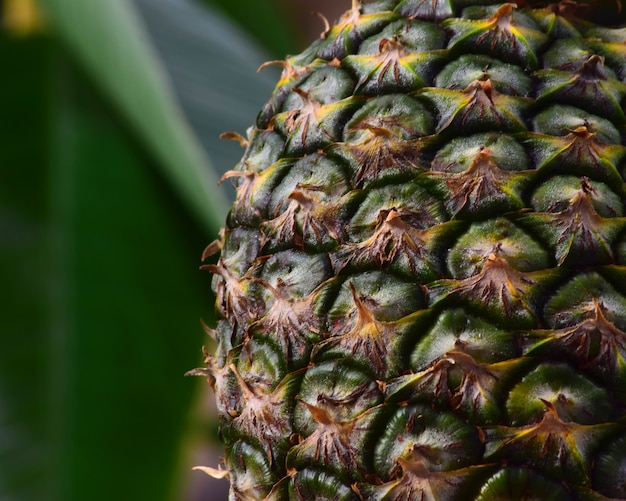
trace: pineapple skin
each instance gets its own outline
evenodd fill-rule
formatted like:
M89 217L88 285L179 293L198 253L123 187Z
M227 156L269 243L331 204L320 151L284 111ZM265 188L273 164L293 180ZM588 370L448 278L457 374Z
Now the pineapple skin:
M221 250L219 259L202 267L212 273L220 320L213 332L218 348L194 374L207 376L216 396L232 500L605 500L626 499L626 274L625 161L626 29L589 22L593 15L571 2L538 7L474 0L379 0L354 6L302 54L286 58L278 85L243 142L247 150L238 166L223 177L237 184L237 197L219 239L206 248L204 260Z

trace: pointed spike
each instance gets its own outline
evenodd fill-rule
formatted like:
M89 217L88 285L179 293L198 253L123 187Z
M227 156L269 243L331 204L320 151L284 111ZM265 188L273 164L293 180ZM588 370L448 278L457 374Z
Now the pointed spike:
M275 66L273 65L281 66L284 70L292 66L289 62L282 60L270 60L272 61L267 61L263 63L258 67L257 72L257 73L270 66Z
M312 11L312 15L319 18L323 23L324 25L324 29L320 34L320 38L323 39L327 36L331 28L329 21L326 16L324 16L321 12L317 11Z
M225 172L222 176L218 182L218 186L222 184L225 180L233 178L242 177L247 177L249 178L254 176L258 174L254 172L243 172L232 170L228 170L230 171Z
M223 243L222 240L218 240L216 239L207 246L202 253L201 260L204 261L210 257L216 254L221 251Z
M243 390L252 393L248 385L242 377L234 363L231 362L228 367L232 371L236 378L239 384Z
M201 325L205 333L210 336L212 340L216 341L216 334L215 329L213 329L207 325L203 319L202 318L200 319Z
M318 423L324 425L328 425L333 424L334 420L329 412L323 408L312 405L307 402L303 400L299 400L299 403L307 408L307 409L311 414L314 420Z
M248 140L238 133L233 131L229 131L227 132L221 133L219 137L222 139L238 141L241 146L245 148L249 145L249 144Z
M206 474L213 478L218 479L230 479L230 473L226 470L222 470L221 467L216 468L203 466L195 466L191 468L194 470L201 471Z
M204 377L209 378L213 376L213 372L211 369L207 368L196 368L186 372L184 375L185 377L190 376L200 376Z
M372 312L363 302L359 297L353 282L350 282L349 285L357 310L358 318L357 323L360 325L372 323L377 322Z

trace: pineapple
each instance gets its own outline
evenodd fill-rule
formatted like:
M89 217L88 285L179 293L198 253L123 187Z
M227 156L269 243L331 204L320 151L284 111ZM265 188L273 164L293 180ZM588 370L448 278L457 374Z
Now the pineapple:
M237 168L225 174L239 189L220 239L208 246L203 259L222 251L218 260L202 267L212 273L220 320L212 331L218 348L194 374L205 375L215 390L226 469L212 474L229 477L231 500L378 500L626 500L626 219L625 215L626 135L626 28L620 28L619 5L587 3L496 3L489 0L354 0L351 10L300 55L286 58L279 84L242 142L247 149Z

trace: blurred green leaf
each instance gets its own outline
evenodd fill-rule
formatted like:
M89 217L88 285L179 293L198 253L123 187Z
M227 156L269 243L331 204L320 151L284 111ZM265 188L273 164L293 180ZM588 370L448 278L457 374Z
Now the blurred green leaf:
M112 0L93 2L65 0L39 0L52 21L54 27L80 62L97 81L98 85L112 100L157 157L165 175L206 228L213 229L221 225L228 205L222 192L212 189L218 178L207 165L207 161L183 117L173 100L162 70L156 59L145 33L140 26L135 12L128 0Z
M176 499L172 492L187 416L195 383L181 376L198 361L201 338L198 320L210 310L207 278L197 273L198 256L209 236L190 218L183 205L155 170L155 160L137 145L123 120L102 100L87 79L69 65L60 75L60 97L52 117L51 179L52 279L57 288L51 300L53 394L59 396L53 407L58 457L59 499L65 500L102 499Z
M47 89L43 83L48 82L49 68L48 40L40 38L25 39L19 42L0 33L0 66L12 69L7 71L0 82L0 106L2 113L0 124L0 281L2 285L0 327L0 499L21 500L44 499L45 486L49 484L50 444L47 423L48 376L50 363L46 330L47 292L49 266L47 251L47 173L45 168L47 148Z
M293 7L289 0L240 0L236 2L228 0L196 0L218 8L236 22L256 39L257 43L269 50L277 58L283 59L286 54L293 52L294 48L298 46L298 36L297 29L293 20Z
M237 142L219 139L220 133L228 131L236 131L244 135L273 89L280 75L280 68L273 66L257 72L260 65L271 58L252 38L217 10L209 6L205 7L192 0L134 0L155 49L172 83L172 87L189 122L219 175L234 167L242 155L242 149ZM231 185L228 181L219 187L226 190Z
M180 499L181 450L196 381L182 376L199 362L199 348L204 341L198 318L211 316L208 280L196 270L200 252L211 237L163 178L156 157L144 148L131 126L83 72L47 38L12 39L5 36L0 39L0 61L13 70L3 80L0 94L3 110L0 150L0 281L4 285L0 366L0 499L68 501L97 500Z
M184 442L189 411L198 382L182 375L198 364L203 337L198 317L211 321L210 281L196 269L203 246L213 238L228 206L215 191L208 167L136 26L118 1L110 3L113 15L100 5L84 16L72 17L88 3L52 0L52 37L12 38L3 33L0 45L0 57L7 71L0 88L3 111L0 138L0 280L4 287L0 351L0 499L61 501L92 500L180 499ZM58 32L64 35L60 46L54 41Z

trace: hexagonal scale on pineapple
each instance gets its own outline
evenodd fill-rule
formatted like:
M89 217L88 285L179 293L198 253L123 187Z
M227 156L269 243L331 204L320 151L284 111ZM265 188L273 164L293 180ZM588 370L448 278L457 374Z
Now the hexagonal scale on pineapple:
M431 84L432 68L441 63L443 56L440 52L420 53L409 52L398 42L393 39L383 38L379 43L379 52L375 54L347 56L343 63L347 67L351 68L359 78L356 89L357 94L372 95L379 95L386 92L402 90L409 91L418 89Z
M251 441L263 449L271 465L275 462L282 463L287 452L291 447L289 440L292 430L290 415L299 382L298 374L289 374L277 384L273 382L269 385L264 381L251 378L245 381L234 363L228 366L235 376L239 385L241 403L238 409L231 411L231 419L221 431L226 440L231 442L239 439Z
M274 215L281 212L281 207L286 199L297 190L302 190L306 192L315 193L320 203L334 201L347 193L351 189L348 169L342 169L341 165L321 152L316 152L293 161L293 162L285 176L275 188L271 196L269 204L269 212Z
M386 25L398 17L390 11L363 12L360 1L353 0L351 9L344 14L334 26L328 28L321 36L320 40L310 46L302 55L305 60L312 56L327 60L342 59L347 55L355 52L362 41L380 30Z
M547 243L553 252L557 264L566 266L574 264L600 265L615 262L612 247L616 239L626 227L626 217L614 217L606 218L599 215L596 211L594 204L594 193L595 189L588 178L583 177L580 182L580 188L572 197L561 211L535 212L519 219L520 223L534 229L536 233Z
M514 96L531 96L533 82L530 77L520 68L514 65L505 63L488 55L472 54L463 55L447 64L437 75L434 86L454 90L463 90L473 82L489 80L496 91L502 94Z
M431 165L431 170L437 172L450 172L459 173L468 170L478 154L487 148L490 152L490 159L503 171L526 171L532 169L530 159L524 148L517 139L512 136L499 132L487 132L467 136L463 136L452 139L435 152Z
M538 103L545 102L571 104L609 119L616 124L624 123L626 119L620 103L626 94L626 84L616 79L609 78L609 74L604 71L604 57L593 54L574 71L565 71L557 69L547 69L537 71L534 76L538 85L537 94Z
M560 137L567 136L570 132L578 129L582 127L586 127L588 131L593 132L596 141L601 144L614 145L619 145L621 141L620 133L614 124L610 121L597 115L592 114L577 107L559 104L554 104L537 113L531 123L534 132L546 135ZM524 139L522 134L520 139Z
M436 23L422 21L415 17L407 19L399 19L389 24L381 31L363 41L360 46L358 52L359 55L365 55L378 54L380 47L381 40L393 40L401 44L408 52L419 54L444 49L446 42L446 35L444 30Z
M264 451L242 440L238 440L228 449L225 457L225 461L229 468L233 473L231 480L231 487L234 494L234 499L239 500L248 500L265 499L279 479L272 470L271 463L268 459Z
M284 139L278 132L271 130L259 130L255 128L249 128L247 134L247 139L245 139L246 149L241 160L233 170L244 172L259 172L265 169L279 160L284 149L285 144Z
M312 344L323 336L323 317L317 313L316 302L320 291L331 276L329 262L324 254L311 255L291 250L273 254L264 262L261 277L251 279L260 286L265 309L249 327L248 336L252 337L261 336L267 337L280 346L290 365L291 371L307 364Z
M624 215L624 205L620 196L605 184L584 177L568 176L555 176L546 180L534 190L530 199L530 204L535 212L543 212L554 213L563 211L569 206L572 198L579 195L583 182L587 185L585 190L590 199L594 211L603 218L618 218Z
M392 354L399 356L402 346L405 342L402 330L403 325L400 321L392 322L385 322L377 321L368 308L355 295L355 303L357 307L357 319L350 330L336 333L315 346L312 355L313 360L318 361L348 355L358 363L365 367L369 367L370 371L378 377L384 377L399 370L399 364L392 362Z
M516 427L500 426L484 427L485 441L485 451L484 460L489 461L504 461L508 464L522 466L527 465L547 476L590 487L591 479L592 457L598 444L620 429L617 423L608 423L585 425L562 420L552 403L544 400L545 410L542 420L537 423Z
M259 67L259 71L271 65L277 65L282 67L281 76L275 87L274 91L257 116L257 127L264 131L272 131L270 124L275 114L283 110L284 102L290 95L294 87L296 87L310 75L316 71L321 67L325 67L328 62L320 60L311 61L307 64L297 64L288 58L287 60L269 61L263 64Z
M339 241L343 240L355 194L348 192L350 186L347 174L337 168L337 164L319 151L294 162L289 171L274 190L269 203L270 219L263 224L265 250L272 252L284 248L306 248L319 251L325 248L331 248Z
M440 275L442 265L440 256L458 225L453 222L437 224L438 221L445 221L445 213L441 203L415 184L411 183L403 186L401 190L386 188L371 190L350 221L347 232L350 240L337 248L331 255L333 266L338 274L345 268L358 269L375 267L384 268L412 276L420 283L427 283Z
M287 171L290 165L290 161L280 160L260 171L238 171L234 170L228 171L222 176L221 182L227 179L238 179L238 185L236 199L227 217L227 228L242 226L256 227L268 218L267 207L273 189Z
M571 494L558 483L551 481L528 468L507 467L500 470L486 481L475 501L492 501L496 500L519 501L540 501L544 500L557 501L572 501Z
M482 477L492 467L470 466L483 455L480 432L452 414L433 410L428 406L398 407L390 417L383 433L378 439L374 457L376 477L370 478L367 483L359 482L355 487L362 500L396 501L417 499L432 501L454 499L462 493L467 494L473 490L475 480Z
M473 12L469 9L465 9L463 13L468 18L457 18L445 20L442 24L453 33L447 48L460 53L474 52L492 54L502 60L509 61L524 67L536 67L540 64L537 52L545 45L548 39L531 17L524 13L515 12L516 6L511 3L501 5L475 8Z
M523 136L537 167L538 175L552 175L556 174L586 176L594 180L603 182L617 190L621 190L623 181L617 167L620 165L626 155L626 147L619 144L604 143L597 135L588 123L570 131L564 136L551 136L534 132L527 133Z
M540 421L545 413L545 402L550 402L561 419L582 424L596 424L614 418L610 395L608 391L582 375L569 365L561 363L542 363L526 375L510 390L506 403L509 425L518 426Z
M595 489L611 499L626 499L626 435L622 434L621 436L614 438L603 447L599 449L598 454L594 462L594 472L592 476L592 484Z
M614 286L598 272L579 273L558 289L545 305L544 316L546 325L554 329L561 329L579 324L585 319L600 319L600 315L619 329L626 329L626 297Z
M253 336L245 340L245 342L231 350L230 359L236 366L239 373L243 373L247 375L247 379L256 385L262 386L269 390L274 389L289 373L288 361L284 359L284 353L281 346L269 337Z
M406 345L414 335L414 324L419 321L419 314L411 315L409 308L397 308L399 297L408 298L409 294L413 296L411 303L418 305L423 301L421 288L410 283L396 284L392 287L384 285L385 274L371 272L355 276L343 284L342 291L328 314L329 337L315 346L312 355L312 361L318 361L347 356L377 378L384 378L401 371L403 355ZM345 295L346 288L351 294L350 300ZM417 306L412 311L421 309Z
M460 308L449 308L439 313L434 321L416 345L411 355L410 366L414 371L420 371L425 369L435 360L452 351L462 352L469 355L478 362L489 364L516 358L521 355L517 337L513 331L499 328L483 318L471 314Z
M352 186L357 187L366 187L375 182L382 180L388 181L399 176L409 179L429 167L421 151L425 143L420 139L432 133L432 116L420 102L406 95L393 94L376 97L369 100L346 124L342 142L338 142L330 148L330 152L346 159L352 171Z
M409 182L396 186L392 185L369 189L351 218L349 222L348 234L348 241L355 243L360 242L368 238L379 224L381 217L381 213L387 214L394 210L405 218L409 218L411 226L424 230L444 222L448 219L443 202L418 183Z
M350 330L357 320L359 313L367 314L358 308L364 307L380 322L394 322L422 309L426 306L425 292L422 286L410 280L399 279L391 281L388 273L379 271L368 271L352 274L348 277L338 276L328 286L333 289L334 296L331 301L328 297L329 307L327 314L327 325L329 332L341 332Z
M429 87L416 91L415 95L420 97L434 109L438 118L435 133L444 135L453 131L464 130L466 134L499 130L510 133L526 131L525 116L532 103L530 99L522 97L511 96L499 93L493 86L491 80L486 80L474 80L461 90L453 90Z
M260 230L241 227L224 230L223 240L220 244L221 248L221 254L220 261L225 268L229 270L234 275L240 277L244 276L259 256L262 237Z
M422 370L411 374L406 374L390 380L383 385L386 400L392 402L424 403L443 410L448 409L456 412L470 423L482 425L497 423L501 419L500 398L502 392L523 366L528 365L528 361L522 358L513 359L491 364L477 362L472 356L458 351L449 351L434 360Z
M345 420L325 406L311 404L299 400L298 404L304 406L309 412L316 424L315 430L309 435L300 437L299 443L291 448L288 453L286 465L287 469L299 470L315 466L345 479L363 479L368 470L369 452L368 445L371 440L370 430L381 411L381 406L371 407L352 418Z
M546 269L552 264L549 254L534 240L517 226L505 218L496 218L471 224L450 250L446 259L447 267L452 277L458 279L466 279L481 272L491 254L495 253L502 258L513 268L521 272L528 272Z
M265 250L270 252L284 249L295 248L321 251L326 248L332 248L338 241L343 240L346 223L346 208L351 198L348 194L345 199L324 204L319 201L317 190L304 188L295 189L286 199L284 205L280 205L276 210L283 210L280 214L263 224Z
M311 254L295 249L290 249L265 256L256 273L260 280L263 280L275 289L279 289L288 298L300 299L306 297L321 284L334 276L328 256L324 253ZM275 297L275 292L263 286L261 291L268 303Z
M298 109L302 103L302 93L306 94L307 98L323 106L335 103L351 96L354 92L355 83L350 73L335 64L323 64L318 62L314 63L315 71L312 71L301 80L295 88L287 95L282 107L280 111L285 112ZM300 92L293 92L297 89Z
M575 72L579 70L592 55L596 54L591 47L591 41L567 37L565 38L557 39L543 55L543 67L566 71ZM611 78L616 79L618 78L614 71L606 64L602 70Z
M433 409L428 405L414 404L395 408L387 421L382 434L378 436L374 454L374 466L376 474L385 482L400 477L403 469L397 459L402 459L408 462L420 462L427 472L456 470L479 462L483 452L483 446L479 430L451 412Z
M609 388L620 389L626 382L626 332L620 329L605 316L606 307L598 299L592 299L592 311L566 322L562 328L531 331L522 334L521 338L525 354L536 357L548 358L561 357L573 363L579 370L592 375L600 380Z
M465 279L442 279L428 285L429 307L444 307L451 304L457 305L462 304L471 309L488 315L500 326L506 326L516 328L530 328L535 325L538 319L537 312L537 303L540 296L542 283L556 278L554 271L521 272L513 268L500 254L497 248L485 260L480 272Z
M395 9L401 15L410 19L416 19L430 21L440 21L455 14L455 6L451 0L434 0L430 1L418 0L401 0Z
M407 91L414 90L432 83L435 68L441 64L445 56L443 49L445 41L444 33L437 25L413 20L408 22L402 19L389 25L382 31L362 43L357 54L347 56L342 62L342 66L350 69L358 78L356 93L368 95L378 95L388 92L396 92L400 89Z
M466 163L457 163L444 166L438 162L433 164L433 168L446 167L450 168L442 171L434 170L423 175L440 182L446 195L445 200L446 208L453 218L464 218L470 216L477 218L483 218L489 215L500 215L506 212L523 208L522 191L531 180L527 171L511 171L502 169L494 160L491 148L481 147L473 157L466 170L458 172L451 169Z
M271 124L286 137L286 154L292 157L315 151L341 139L344 125L350 116L362 103L361 98L353 96L334 102L323 104L317 101L310 93L296 87L291 91L300 98L299 106L275 115Z
M347 359L333 359L312 365L304 375L298 395L299 401L323 409L331 415L335 421L347 422L356 418L361 414L369 409L377 406L383 402L383 396L377 381L360 369L351 361ZM297 432L304 436L312 434L318 426L314 416L306 405L297 405L294 411L294 425Z
M428 471L419 459L407 460L399 458L397 462L401 465L402 473L400 477L381 484L367 484L357 483L353 488L359 495L360 501L408 501L412 500L429 501L454 500L466 495L476 490L475 485L493 469L491 465L466 467L458 470L444 471Z

